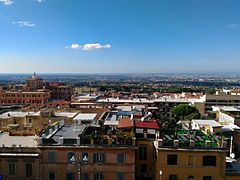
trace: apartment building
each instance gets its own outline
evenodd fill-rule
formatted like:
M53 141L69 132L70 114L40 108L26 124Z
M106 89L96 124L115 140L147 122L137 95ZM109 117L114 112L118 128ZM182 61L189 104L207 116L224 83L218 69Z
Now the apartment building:
M213 111L212 110L212 106L240 106L240 95L233 95L222 93L221 94L217 94L213 95L209 94L206 95L206 99L204 103L205 105L205 112Z
M40 153L37 148L37 141L34 139L37 137L33 136L24 137L18 136L9 136L9 134L5 133L1 133L0 136L0 177L5 180L14 180L18 179L31 180L40 180L40 170L39 155Z
M19 105L22 104L30 105L32 107L40 107L44 106L50 101L51 97L51 92L43 87L43 80L37 77L36 73L34 73L31 78L30 78L26 80L27 82L26 87L23 88L19 90L14 89L0 90L0 104L8 105L19 104Z
M225 172L226 168L225 166L226 156L226 152L221 149L199 148L190 148L168 147L163 147L159 146L161 147L156 147L157 160L156 169L156 180L179 180L183 179L192 180L215 180L213 179L221 180L225 180Z
M72 87L67 85L56 83L43 83L43 79L40 78L39 79L35 72L31 78L30 78L26 80L26 85L22 87L23 88L17 90L14 88L8 88L5 90L0 90L0 104L8 105L19 104L24 104L29 105L32 107L42 107L48 104L50 101L55 100L71 100L72 91Z
M50 90L51 92L51 99L54 100L71 100L71 97L73 93L73 88L69 85L65 85L62 83L45 83L45 88Z
M135 179L135 154L136 148L132 142L118 141L115 134L111 136L104 134L100 135L100 131L96 130L100 127L80 125L65 125L62 120L61 122L52 125L51 128L46 129L39 140L39 146L41 153L40 158L42 179L48 179L53 180L62 178L63 179L74 180L80 177L83 180L102 180L106 179L117 180L131 180Z
M220 180L224 180L226 171L226 144L225 140L220 138L219 136L215 136L212 138L200 131L190 131L192 132L181 130L171 132L166 130L161 132L160 139L154 143L156 154L156 180L179 180L183 179L192 180L211 180L215 179Z
M180 104L191 104L189 103L191 102L186 99L178 98L166 97L162 97L158 99L155 99L154 102L154 106L159 108L160 119L164 121L169 120L172 118L171 113L171 109Z

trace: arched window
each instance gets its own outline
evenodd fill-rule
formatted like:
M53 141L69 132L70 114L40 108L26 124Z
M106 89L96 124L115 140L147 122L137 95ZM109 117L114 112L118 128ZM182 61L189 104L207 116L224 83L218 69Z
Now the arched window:
M74 153L73 152L69 152L67 158L68 163L71 164L71 162L72 164L71 159L74 155Z

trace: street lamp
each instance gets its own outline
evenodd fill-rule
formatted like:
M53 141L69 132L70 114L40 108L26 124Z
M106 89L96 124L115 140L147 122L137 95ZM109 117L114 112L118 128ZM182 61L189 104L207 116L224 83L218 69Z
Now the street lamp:
M82 179L81 178L81 164L87 165L86 164L88 163L88 159L86 155L81 159L79 154L78 156L73 155L70 160L71 163L77 167L78 173L78 180Z
M163 173L161 169L159 172L160 176L160 180L162 180L162 177Z

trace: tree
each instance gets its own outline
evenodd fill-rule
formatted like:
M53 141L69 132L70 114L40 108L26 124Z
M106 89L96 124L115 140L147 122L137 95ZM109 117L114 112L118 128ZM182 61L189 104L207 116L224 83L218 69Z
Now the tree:
M174 117L175 121L175 123L180 120L185 121L189 121L189 127L191 130L191 120L194 119L199 119L201 116L199 112L196 107L184 104L181 104L171 109L172 117Z

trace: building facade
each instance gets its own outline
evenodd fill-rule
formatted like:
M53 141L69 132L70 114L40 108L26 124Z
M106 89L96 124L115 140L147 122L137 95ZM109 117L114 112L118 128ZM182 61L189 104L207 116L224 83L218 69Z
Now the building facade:
M224 150L211 149L189 148L178 148L160 147L156 147L156 153L157 157L156 166L156 180L179 180L183 179L190 180L224 180L225 176L226 166L225 168L226 160L226 154Z
M73 180L77 179L80 174L82 180L122 180L120 179L129 180L135 180L135 148L131 147L112 147L80 146L61 146L57 147L51 146L42 146L40 148L42 153L40 158L41 168L42 180L49 179L49 180L64 179ZM74 155L81 163L79 168L71 162L71 159ZM84 158L87 158L86 162L84 162Z

